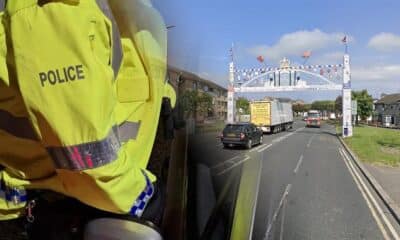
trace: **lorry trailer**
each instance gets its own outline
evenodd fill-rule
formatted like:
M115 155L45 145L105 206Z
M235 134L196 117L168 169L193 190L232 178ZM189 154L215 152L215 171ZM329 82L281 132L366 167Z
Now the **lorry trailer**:
M250 103L250 117L251 123L255 124L257 127L261 128L263 132L268 133L275 133L286 130L292 128L293 121L293 117L292 104L288 102L282 102L276 99L269 101L254 101Z

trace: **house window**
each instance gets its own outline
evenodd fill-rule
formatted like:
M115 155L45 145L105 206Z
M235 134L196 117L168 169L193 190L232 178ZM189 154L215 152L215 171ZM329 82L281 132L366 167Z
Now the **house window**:
M206 85L204 85L203 89L206 93L207 92L209 91L209 87Z
M197 82L193 82L193 90L196 90L197 88Z

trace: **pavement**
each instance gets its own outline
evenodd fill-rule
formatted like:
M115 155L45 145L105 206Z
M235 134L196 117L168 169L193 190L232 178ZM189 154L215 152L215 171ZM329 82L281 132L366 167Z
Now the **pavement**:
M368 164L364 164L364 165L368 170L375 178L381 185L384 189L390 196L398 206L399 208L400 206L400 167L390 167Z
M398 223L385 204L377 194L352 160L350 155L343 147L336 136L334 127L325 124L320 128L305 128L304 123L299 121L294 124L294 130L271 135L264 135L264 143L249 150L240 148L234 149L224 149L214 133L197 136L192 139L192 145L196 146L193 151L201 161L211 169L214 177L223 177L240 166L242 162L258 158L263 161L262 174L252 239L389 239L399 239L400 228ZM393 181L387 184L396 185L395 176ZM387 174L382 172L382 176Z

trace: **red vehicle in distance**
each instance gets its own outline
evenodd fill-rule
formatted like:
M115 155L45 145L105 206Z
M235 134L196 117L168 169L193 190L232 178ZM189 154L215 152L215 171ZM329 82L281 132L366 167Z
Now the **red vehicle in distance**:
M310 110L307 115L306 122L306 126L309 127L318 127L318 129L321 125L321 117L319 111L315 110Z

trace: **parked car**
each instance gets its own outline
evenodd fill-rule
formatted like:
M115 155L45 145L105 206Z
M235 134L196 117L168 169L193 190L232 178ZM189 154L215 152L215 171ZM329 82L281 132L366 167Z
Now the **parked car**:
M222 132L220 137L224 147L245 146L249 150L253 145L257 144L261 144L263 140L263 133L261 129L257 128L254 124L250 123L237 123L233 124L227 124Z

